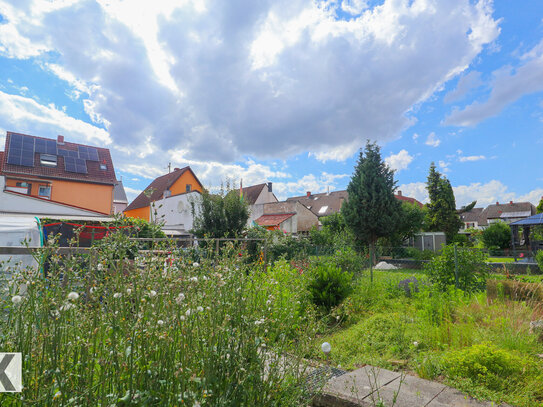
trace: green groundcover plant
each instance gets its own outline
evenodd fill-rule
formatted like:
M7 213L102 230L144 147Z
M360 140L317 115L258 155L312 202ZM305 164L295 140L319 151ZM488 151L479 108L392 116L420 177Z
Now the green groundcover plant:
M54 254L54 246L48 249L48 277L28 269L17 272L0 297L0 349L5 352L23 352L23 393L0 393L0 405L120 406L124 405L197 406L299 406L303 391L304 366L300 357L307 352L307 344L313 336L310 310L303 311L304 304L296 299L295 274L281 275L287 267L283 264L272 270L270 275L292 281L288 293L270 279L264 284L263 272L246 267L233 246L223 248L221 257L196 263L189 253L172 245L155 252L138 253L134 260L127 260L114 253L125 240L121 235L112 235L108 244L101 244L92 255L73 255L68 258Z

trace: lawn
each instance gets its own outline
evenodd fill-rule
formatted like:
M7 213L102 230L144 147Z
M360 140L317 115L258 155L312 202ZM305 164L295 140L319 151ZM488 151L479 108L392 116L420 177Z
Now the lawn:
M334 313L336 322L316 342L328 341L332 346L331 363L346 369L353 369L368 364L390 369L408 371L424 378L442 381L475 397L522 406L543 406L542 362L538 355L543 354L543 345L534 334L529 333L530 321L543 317L541 303L526 301L512 301L505 299L489 298L485 292L470 295L454 289L441 293L424 284L425 276L421 271L413 270L396 271L374 271L374 284L370 283L366 273L358 278L353 292ZM407 293L397 285L401 280L414 276L419 282L420 290L416 293ZM318 351L314 351L313 357L319 357Z
M280 259L264 268L259 259L255 264L232 245L221 246L220 256L215 256L215 245L202 245L197 252L165 246L156 254L138 252L123 234L111 235L97 247L92 261L80 254L65 258L50 253L47 278L22 270L0 296L0 350L23 353L24 393L0 393L0 405L80 405L297 406L308 402L304 389L304 359L322 359L321 345L325 340L333 345L329 363L350 370L366 364L409 372L427 379L442 381L475 397L518 406L543 406L543 345L530 330L530 321L543 319L543 287L533 283L542 276L527 276L514 280L501 275L489 276L489 290L467 293L449 286L432 285L426 272L419 270L374 271L374 282L370 281L364 258L345 248L329 256L290 260ZM288 366L278 362L277 355L288 355Z

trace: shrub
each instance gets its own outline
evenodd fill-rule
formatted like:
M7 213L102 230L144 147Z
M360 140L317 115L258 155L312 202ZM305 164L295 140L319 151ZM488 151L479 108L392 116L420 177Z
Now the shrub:
M341 269L341 268L330 263L318 262L310 272L308 288L310 297L313 303L318 307L328 312L334 307L338 305L349 295L352 290L352 274Z
M430 250L425 249L425 250L420 251L422 250L415 248L412 247L404 249L406 250L406 257L413 258L413 259L418 261L425 260L430 260L436 256L436 253Z
M522 375L530 366L529 361L517 356L510 352L499 348L490 343L482 343L459 350L449 352L442 358L442 366L445 373L449 378L456 379L469 379L473 384L482 385L491 390L500 391L506 390L510 385L516 382L522 381Z
M543 272L543 250L540 250L536 253L535 258L535 259L538 265L539 269Z
M343 270L343 271L351 273L361 273L363 269L369 266L369 262L351 248L348 247L337 250L332 257L331 261Z
M511 231L509 226L503 222L492 223L487 229L486 228L483 232L481 237L483 242L484 246L489 249L504 249L509 248L511 240Z
M455 248L452 244L443 247L441 255L436 257L424 266L432 283L436 284L442 291L446 290L448 286L456 284L455 269L457 263L458 277L457 288L467 291L474 291L483 290L486 285L486 279L489 274L490 269L486 261L487 257L486 254L478 250L460 249L456 249L456 263L455 260Z

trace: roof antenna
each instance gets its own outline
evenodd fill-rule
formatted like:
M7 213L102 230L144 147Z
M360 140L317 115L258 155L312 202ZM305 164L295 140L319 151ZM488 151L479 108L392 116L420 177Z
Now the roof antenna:
M172 172L171 171L171 162L169 162L167 166L168 170L168 173Z
M330 195L330 188L328 184L327 189L327 195Z

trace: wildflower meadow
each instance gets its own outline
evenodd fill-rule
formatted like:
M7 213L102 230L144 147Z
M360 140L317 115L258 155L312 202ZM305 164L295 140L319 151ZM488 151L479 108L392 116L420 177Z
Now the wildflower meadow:
M223 246L220 257L206 258L204 248L199 253L165 244L158 250L134 253L125 235L117 234L110 237L90 254L56 255L54 244L39 255L41 264L46 257L48 268L39 272L32 270L11 270L13 275L1 296L0 347L4 352L21 352L23 356L23 391L19 393L0 393L0 406L32 405L101 406L145 405L230 406L280 406L299 405L304 392L303 382L305 367L302 357L314 336L313 310L290 279L300 279L304 276L279 262L264 275L263 268L247 265L232 244Z

